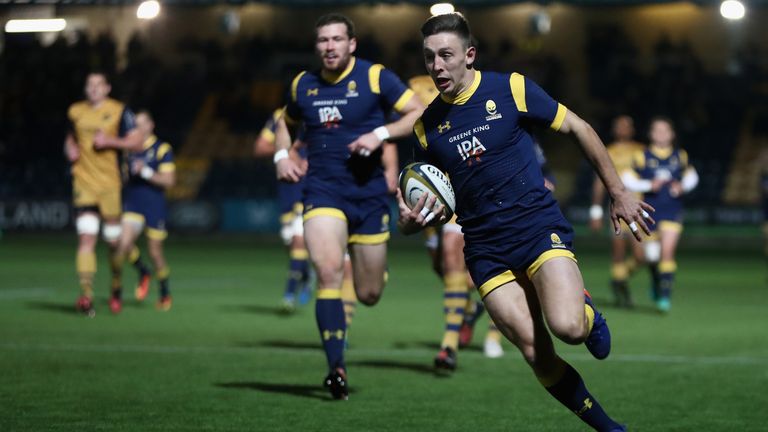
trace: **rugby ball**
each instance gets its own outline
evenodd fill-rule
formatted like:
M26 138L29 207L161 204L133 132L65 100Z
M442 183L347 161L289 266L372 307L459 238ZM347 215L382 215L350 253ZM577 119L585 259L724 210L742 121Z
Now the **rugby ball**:
M430 164L419 162L415 162L406 166L401 172L399 178L399 185L404 201L409 208L413 208L424 193L425 194L436 196L439 201L445 208L446 222L452 218L455 210L455 195L451 184L447 176L438 168Z

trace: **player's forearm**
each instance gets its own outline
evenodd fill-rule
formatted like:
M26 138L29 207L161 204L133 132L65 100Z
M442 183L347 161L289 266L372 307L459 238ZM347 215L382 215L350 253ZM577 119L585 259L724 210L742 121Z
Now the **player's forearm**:
M75 162L77 159L79 150L78 145L74 138L71 134L67 134L64 144L64 153L69 161L70 162Z
M653 183L649 180L639 178L634 172L630 171L626 171L622 173L621 178L626 187L631 191L636 192L644 193L652 191L653 187Z
M415 123L421 116L424 110L424 107L416 97L413 97L406 105L401 112L401 117L397 120L386 125L385 126L388 132L390 138L395 139L401 138L409 136L413 133L413 127Z
M137 152L142 150L144 141L144 137L136 130L130 132L124 137L107 137L105 141L107 147L132 152Z
M699 177L697 171L693 167L689 167L686 171L681 181L681 185L683 193L687 193L691 191L698 185L699 181Z
M285 123L285 119L281 117L277 122L277 126L275 128L275 154L284 150L287 157L288 151L291 147L291 134L288 127Z
M157 172L150 181L156 185L161 187L165 189L171 188L175 183L175 172Z

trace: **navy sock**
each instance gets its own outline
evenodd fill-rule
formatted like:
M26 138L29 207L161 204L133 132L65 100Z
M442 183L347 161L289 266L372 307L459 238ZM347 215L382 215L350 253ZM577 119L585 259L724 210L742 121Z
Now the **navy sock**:
M660 285L661 280L659 270L659 263L650 263L649 267L651 275L651 287L654 298L654 300L658 299L661 295L660 290L661 290Z
M673 285L675 273L660 273L660 296L667 299L671 298L672 285Z
M675 273L677 268L676 261L663 261L659 264L659 268L660 276L659 274L660 283L661 297L668 299L671 297L672 286L674 281Z
M169 278L164 278L159 281L160 289L160 296L162 297L166 297L170 295L169 286Z
M129 260L135 269L139 272L139 276L141 277L145 275L150 274L149 268L145 265L141 259L141 255L140 250L135 246L129 254Z
M285 295L288 296L294 296L302 284L306 282L308 270L308 263L307 259L301 259L291 258L289 266L289 271L288 280L286 284Z
M343 356L345 340L346 326L344 307L340 297L340 289L320 289L318 292L318 297L316 301L316 318L318 327L330 370L345 367Z
M612 420L605 412L597 401L588 391L581 377L576 370L567 363L561 360L563 364L564 370L561 377L555 384L546 387L547 391L561 403L574 413L584 422L596 430L601 431L623 430L621 425Z

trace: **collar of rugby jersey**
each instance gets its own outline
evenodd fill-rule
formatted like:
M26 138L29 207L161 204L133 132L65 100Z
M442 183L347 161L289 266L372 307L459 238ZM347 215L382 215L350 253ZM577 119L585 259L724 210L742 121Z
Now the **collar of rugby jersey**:
M442 101L456 105L462 105L466 103L476 91L480 84L482 76L481 72L475 69L472 83L468 88L464 90L454 97L451 97L441 94Z
M354 67L356 58L352 55L347 66L343 72L337 75L327 71L323 70L321 71L321 75L324 80L331 84L337 84L340 82L350 74Z

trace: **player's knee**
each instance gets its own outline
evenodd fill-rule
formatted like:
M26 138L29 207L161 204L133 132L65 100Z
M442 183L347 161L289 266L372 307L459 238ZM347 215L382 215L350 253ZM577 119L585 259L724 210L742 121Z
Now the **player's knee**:
M358 299L360 302L367 306L372 306L378 303L381 298L381 289L370 289L362 291L357 293Z
M94 236L98 235L100 226L100 222L98 217L94 214L90 213L86 213L78 216L76 220L76 227L78 235L89 235Z
M563 318L549 322L550 329L557 338L566 343L574 345L582 343L585 339L587 335L586 323L583 321L583 317L579 316L571 319L567 319Z
M102 231L102 235L104 240L109 243L115 243L119 240L122 233L122 227L119 223L115 223L109 222L111 223L105 223L104 227Z
M315 265L318 280L322 286L340 286L343 275L343 268L342 263L324 262L326 263L320 263Z

